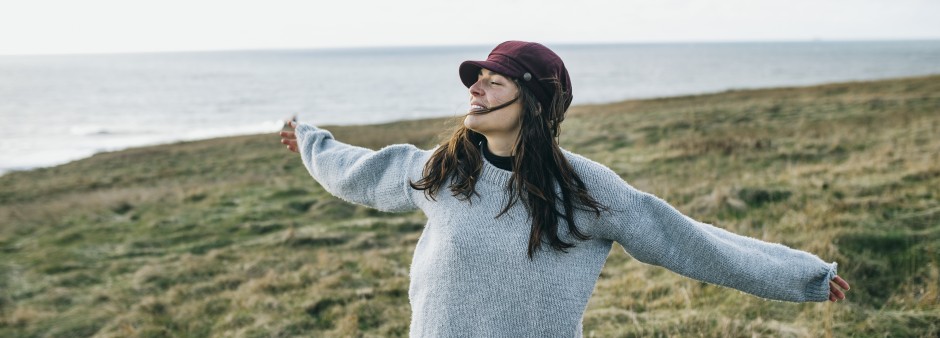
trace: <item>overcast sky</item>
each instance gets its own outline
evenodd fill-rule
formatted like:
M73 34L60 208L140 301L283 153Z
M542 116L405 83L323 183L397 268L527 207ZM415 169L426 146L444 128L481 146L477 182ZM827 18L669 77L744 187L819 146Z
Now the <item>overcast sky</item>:
M318 1L284 0L247 1L239 0L172 0L150 1L115 0L0 0L0 54L78 53L336 47L444 45L491 45L509 39L529 40L555 44L565 43L757 41L940 39L940 0L577 0L561 1L539 0L479 0L458 2L441 0L389 0L379 1L347 0Z

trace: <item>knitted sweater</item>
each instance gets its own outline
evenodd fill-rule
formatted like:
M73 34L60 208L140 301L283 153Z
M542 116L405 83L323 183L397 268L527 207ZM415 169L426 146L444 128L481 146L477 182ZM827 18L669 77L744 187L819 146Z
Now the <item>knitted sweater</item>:
M622 245L628 254L642 262L663 267L689 278L737 289L764 298L796 302L828 300L830 281L836 273L836 263L826 263L813 254L735 234L685 216L661 199L633 188L607 167L568 151L562 151L594 198L611 209L598 217L590 211L575 210L576 225L592 239L580 242L568 234L564 219L559 226L559 238L577 245L564 254L544 244L531 261L527 255L531 221L522 203L517 203L503 216L495 218L507 202L506 186L512 172L497 168L485 160L476 185L479 196L472 196L469 202L458 200L445 189L432 200L425 198L424 192L411 189L408 182L420 180L424 165L432 153L406 144L391 145L375 151L338 142L328 131L301 123L296 129L299 151L309 173L329 192L347 201L386 211L398 212L419 209L427 216L427 223L417 243L410 269L409 299L412 311L410 337L580 337L582 333L582 316L614 240Z

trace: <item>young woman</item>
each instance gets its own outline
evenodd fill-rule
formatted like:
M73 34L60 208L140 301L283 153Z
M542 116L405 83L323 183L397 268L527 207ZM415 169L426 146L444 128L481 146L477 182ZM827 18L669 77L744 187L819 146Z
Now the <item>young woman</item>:
M583 312L614 240L622 245L631 256L645 263L661 266L690 278L729 287L769 299L799 302L843 299L849 284L836 275L836 263L827 263L809 253L739 235L690 219L657 197L634 189L607 167L560 148L557 139L559 127L572 100L572 85L562 60L544 45L512 40L498 45L484 61L467 61L459 66L459 76L470 92L470 111L452 137L430 151L405 144L393 145L374 151L337 142L328 131L305 124L290 123L294 130L280 133L288 149L299 153L308 171L327 191L347 201L387 211L423 210L428 220L414 252L409 297L412 308L411 336L581 336Z

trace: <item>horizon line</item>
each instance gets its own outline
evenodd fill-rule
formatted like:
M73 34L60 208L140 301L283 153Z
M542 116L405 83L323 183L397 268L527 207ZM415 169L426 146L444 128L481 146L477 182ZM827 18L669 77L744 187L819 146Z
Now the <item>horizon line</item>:
M203 49L158 50L116 51L60 52L38 53L0 53L0 57L49 56L79 56L112 55L156 54L253 52L274 51L343 51L366 50L400 49L441 48L463 48L470 47L491 46L491 44L473 43L465 44L417 44L381 45L329 46L287 47L259 47ZM568 41L540 42L554 46L564 46L568 47L585 46L645 45L692 44L748 44L771 43L827 43L850 42L935 42L940 41L940 37L914 38L906 37L904 38L858 38L836 39L815 38L805 39L778 39L756 40L674 40L652 41L608 41L574 42Z

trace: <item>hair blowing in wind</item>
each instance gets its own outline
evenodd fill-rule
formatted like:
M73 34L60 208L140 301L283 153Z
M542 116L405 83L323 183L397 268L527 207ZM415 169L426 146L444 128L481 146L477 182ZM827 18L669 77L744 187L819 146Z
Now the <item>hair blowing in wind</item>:
M515 80L520 92L519 96L505 103L473 114L485 114L505 107L518 99L522 100L523 109L521 129L515 146L512 175L507 185L509 200L497 217L503 216L515 203L521 200L532 219L531 229L527 251L529 258L533 260L535 251L539 249L544 241L554 249L564 251L576 244L564 241L558 236L560 217L566 221L567 229L573 237L582 240L591 238L579 230L575 223L573 213L576 208L593 211L597 215L606 208L589 195L584 183L564 157L558 143L559 124L564 120L566 103L564 90L558 80L548 79L556 88L550 107L544 109L529 89ZM483 165L479 145L485 137L461 124L449 139L440 145L425 165L422 179L411 183L412 188L424 191L427 198L434 199L449 178L451 182L447 187L453 196L472 202L471 196L476 195L475 186Z

